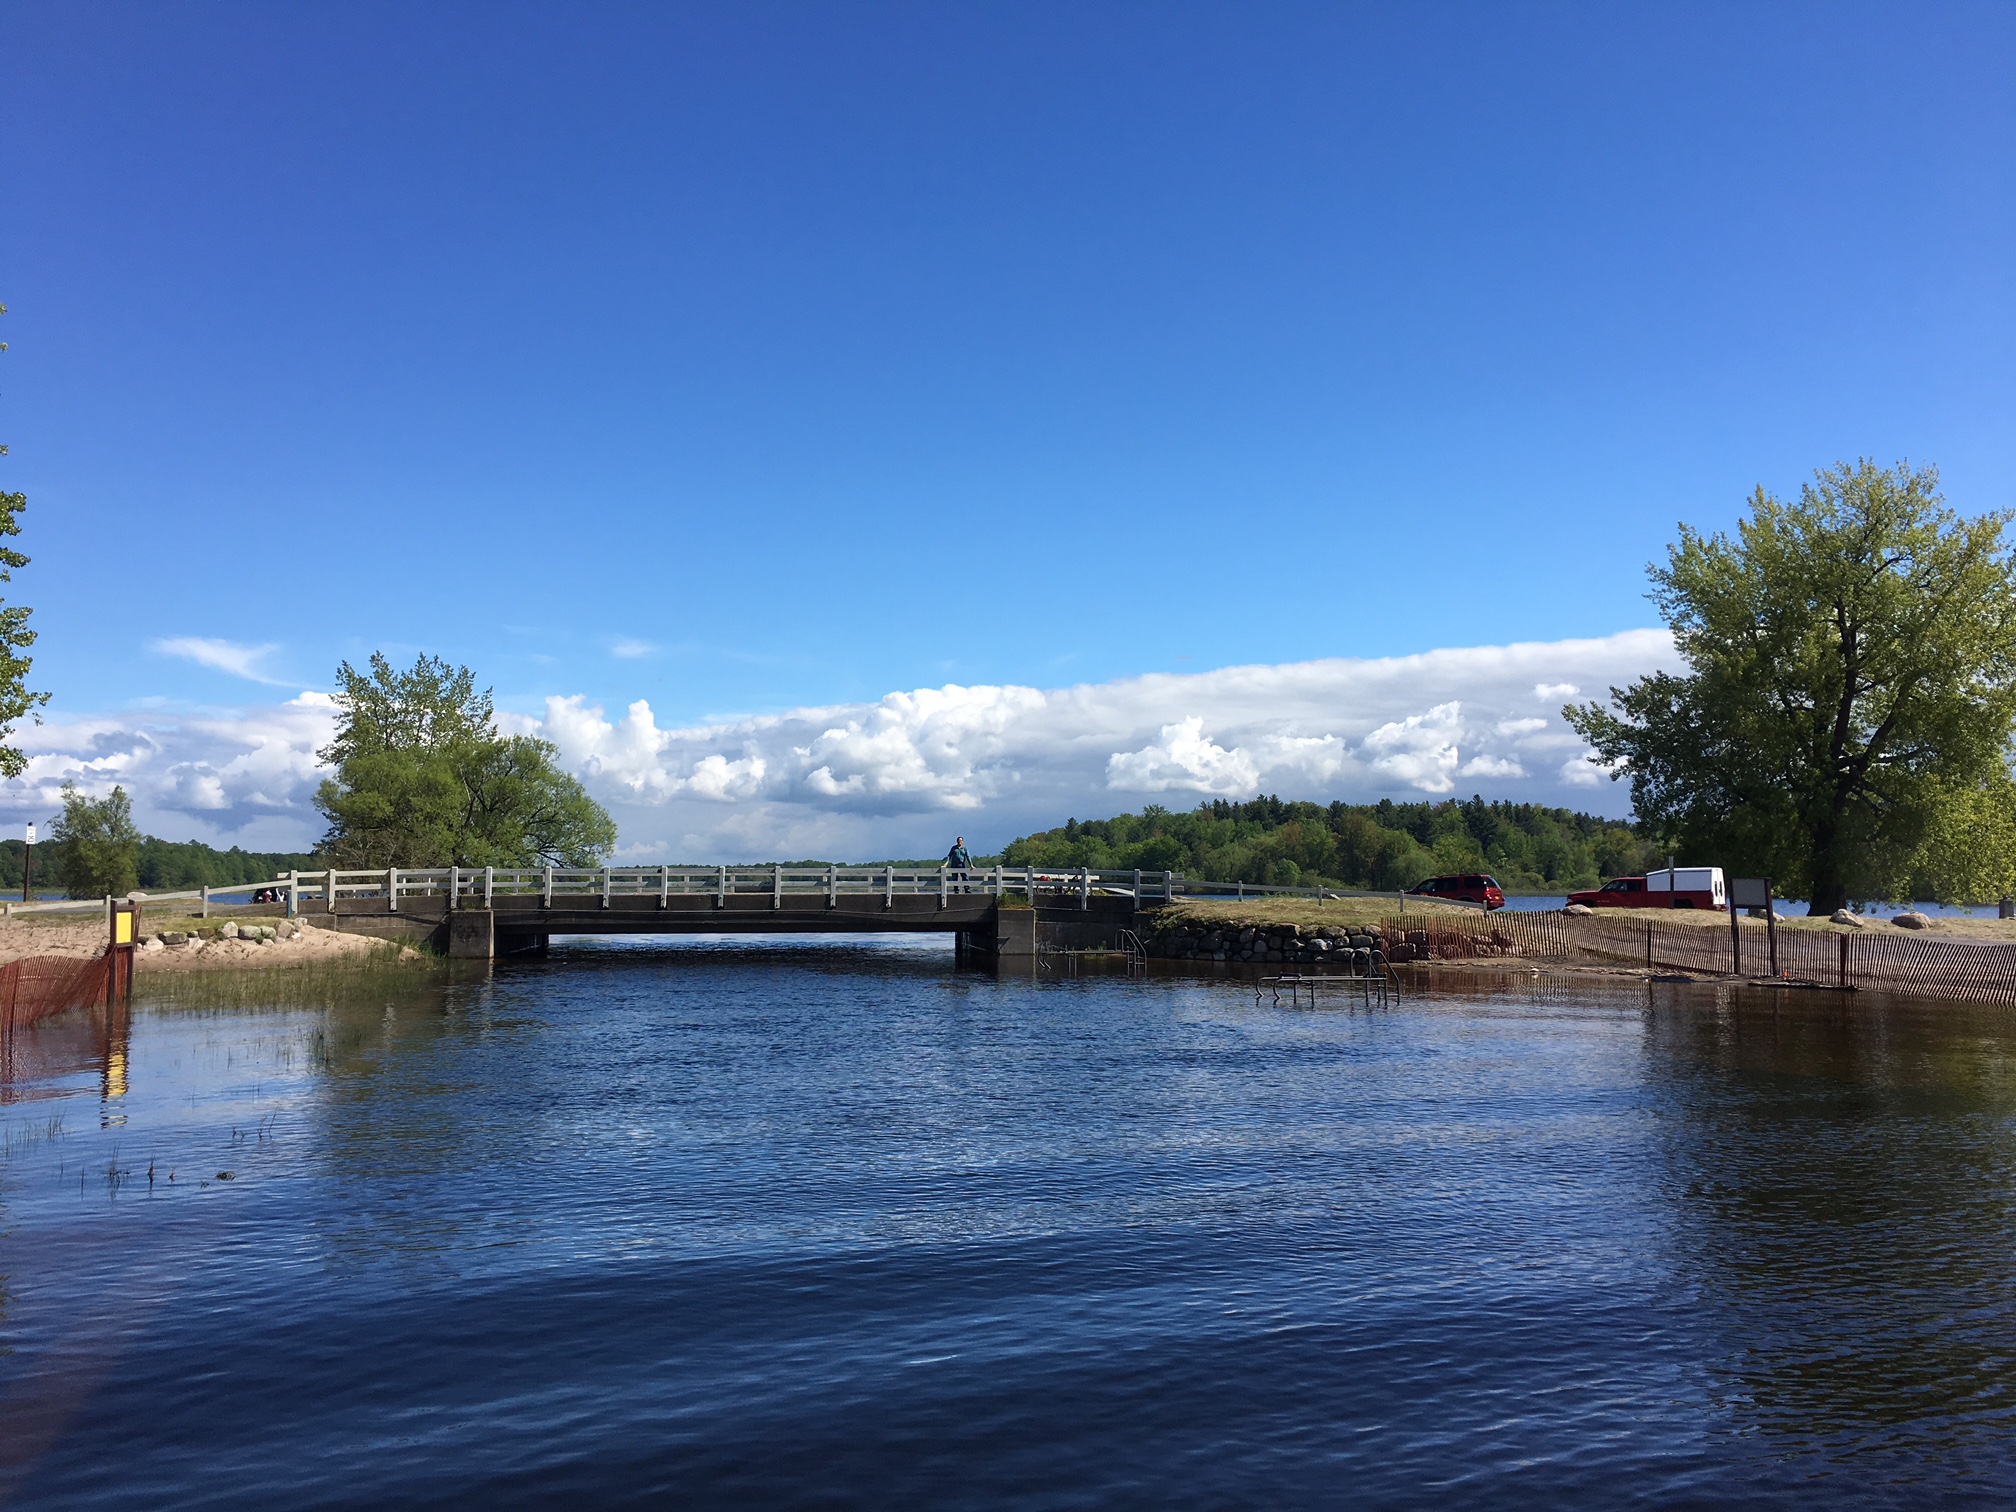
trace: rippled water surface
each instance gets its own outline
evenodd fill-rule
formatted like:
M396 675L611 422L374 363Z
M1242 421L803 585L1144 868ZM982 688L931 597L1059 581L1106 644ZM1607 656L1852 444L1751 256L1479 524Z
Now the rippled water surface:
M1267 1506L2007 1503L2016 1496L2016 1022L2004 1011L1805 996L1724 998L1690 987L1449 980L1387 1012L1276 1007L1230 979L1001 979L955 972L940 946L768 943L580 945L476 980L235 987L140 1003L123 1040L79 1021L49 1023L16 1043L0 1206L0 1502L30 1506L626 1505Z

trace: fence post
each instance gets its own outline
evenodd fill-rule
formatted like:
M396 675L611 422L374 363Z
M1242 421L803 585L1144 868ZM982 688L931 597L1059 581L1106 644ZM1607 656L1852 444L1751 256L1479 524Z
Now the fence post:
M447 907L448 911L455 911L458 904L459 882L459 866L451 864L448 891L448 900Z
M331 864L325 874L325 895L327 906L327 911L333 915L336 911L337 889L337 872L333 865L333 858Z
M1849 947L1850 935L1844 930L1838 937L1839 946L1838 959L1838 988L1845 990L1849 984Z
M290 870L288 875L289 887L286 916L291 920L299 915L299 891L300 887L298 870Z
M1089 909L1090 883L1090 868L1081 866L1080 889L1080 906L1081 910Z
M783 889L783 869L781 864L775 864L773 872L773 910L781 910Z
M725 908L728 889L728 867L724 864L719 867L717 882L717 908Z
M602 869L601 907L607 909L610 905L611 877L611 869L605 865Z
M893 909L895 890L894 868L891 864L885 868L885 909Z
M203 884L201 888L201 901L200 916L205 919L209 918L210 891L209 884Z
M1134 868L1133 873L1133 897L1136 910L1139 910L1141 902L1141 878L1142 874L1140 868Z
M659 905L661 910L669 908L669 864L661 864L661 881Z
M493 905L494 885L494 866L486 866L484 880L484 902L486 910L491 909Z
M386 890L389 911L397 911L397 867L388 867L386 874L387 879Z
M1653 958L1653 927L1649 918L1646 927L1646 963L1648 970L1652 969L1654 963Z
M836 863L829 863L828 888L828 900L827 905L829 909L837 907L838 883L838 868Z
M940 893L940 909L947 907L948 895L948 869L942 864L939 869Z
M1732 901L1729 906L1732 937L1732 975L1740 977L1742 973L1741 957L1739 911Z
M550 910L554 892L554 868L550 864L544 868L542 897L542 909Z
M1236 896L1239 901L1244 901L1245 895L1243 880L1236 883L1237 892Z

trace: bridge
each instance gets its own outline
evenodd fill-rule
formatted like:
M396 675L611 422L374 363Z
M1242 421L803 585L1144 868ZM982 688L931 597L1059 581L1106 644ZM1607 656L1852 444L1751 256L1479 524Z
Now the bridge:
M1171 871L1005 867L827 866L462 867L295 871L261 882L147 894L146 903L196 902L201 913L260 894L276 895L286 912L333 929L431 945L452 957L483 958L543 949L553 935L775 933L943 933L955 935L960 954L979 960L1031 959L1043 951L1115 947L1127 929L1143 932L1154 910L1185 898L1243 899L1270 896L1329 898L1403 895L1193 880ZM6 913L106 909L110 899L6 904Z
M1148 909L1185 895L1186 883L1174 873L1002 868L817 867L398 868L289 874L282 882L290 914L322 915L337 929L407 938L423 933L452 957L486 957L544 948L552 935L722 933L949 933L961 953L986 958L1035 956L1040 950L1109 945Z

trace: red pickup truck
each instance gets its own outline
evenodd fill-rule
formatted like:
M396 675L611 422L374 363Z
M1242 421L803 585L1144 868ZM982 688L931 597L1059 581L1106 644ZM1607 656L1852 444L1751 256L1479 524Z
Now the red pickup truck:
M1615 878L1597 889L1569 894L1568 903L1595 907L1678 908L1722 909L1726 903L1725 883L1720 867L1664 869L1641 876Z

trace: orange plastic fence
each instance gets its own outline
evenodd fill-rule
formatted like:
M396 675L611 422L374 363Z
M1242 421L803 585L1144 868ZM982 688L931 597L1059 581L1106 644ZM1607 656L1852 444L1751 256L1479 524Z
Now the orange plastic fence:
M0 1031L10 1033L51 1015L105 1001L108 983L109 958L103 955L96 958L28 957L0 965Z

